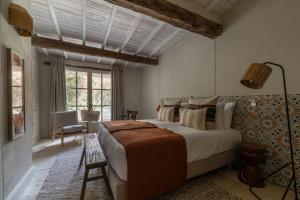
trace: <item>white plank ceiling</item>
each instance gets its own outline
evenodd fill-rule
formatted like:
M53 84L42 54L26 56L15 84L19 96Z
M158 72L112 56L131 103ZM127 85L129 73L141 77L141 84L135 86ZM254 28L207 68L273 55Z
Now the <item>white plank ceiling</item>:
M101 48L137 55L148 57L158 57L169 48L175 45L185 37L188 32L168 24L152 18L112 4L106 2L102 0L32 0L31 9L34 21L34 30L37 35L94 47ZM68 59L107 64L121 64L142 67L142 65L126 62L119 60L101 57L90 56L56 50L39 49L40 51L48 55L57 55L62 56ZM222 14L232 7L238 0L195 0L209 11Z

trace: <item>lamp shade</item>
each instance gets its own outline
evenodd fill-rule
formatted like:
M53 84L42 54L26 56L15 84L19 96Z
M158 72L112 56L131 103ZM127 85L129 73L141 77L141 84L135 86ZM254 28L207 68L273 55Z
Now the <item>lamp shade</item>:
M241 81L241 84L245 85L247 87L254 89L258 89L262 88L272 71L271 67L268 66L264 64L255 63L250 65L243 78Z
M19 5L12 3L10 3L9 8L9 24L13 25L17 29L18 29L20 35L23 36L28 37L32 36L33 28L33 20L32 18L25 8L24 8Z

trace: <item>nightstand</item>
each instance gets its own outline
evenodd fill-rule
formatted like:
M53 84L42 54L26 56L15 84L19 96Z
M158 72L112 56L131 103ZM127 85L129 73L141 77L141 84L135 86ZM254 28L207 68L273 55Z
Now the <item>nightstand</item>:
M242 143L240 147L240 155L242 163L242 165L239 174L239 179L244 183L248 185L252 185L261 179L262 177L259 166L260 163L265 160L265 158L266 146L252 143ZM265 185L264 182L262 182L258 184L255 186L262 189Z

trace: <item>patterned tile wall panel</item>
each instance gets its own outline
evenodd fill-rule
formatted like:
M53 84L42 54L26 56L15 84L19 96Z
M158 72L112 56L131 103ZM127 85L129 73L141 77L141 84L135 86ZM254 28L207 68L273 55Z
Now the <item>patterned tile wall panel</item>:
M267 145L266 162L262 167L265 175L277 169L287 163L291 161L290 156L288 134L284 100L284 95L260 95L258 96L223 96L219 98L219 102L237 102L233 119L233 127L241 131L243 142L252 142ZM290 114L291 118L292 134L294 146L294 152L296 163L297 180L298 180L297 186L300 196L300 94L288 95L289 102ZM269 181L278 185L286 186L291 176L291 168L287 168L270 178ZM254 112L257 114L253 117L250 113L250 106L251 100L255 100L257 105ZM181 98L181 102L187 102L189 98Z
M291 161L290 156L287 123L284 100L284 95L268 95L264 96L238 96L220 97L219 102L229 102L233 101L237 103L234 114L233 127L240 130L244 142L251 142L265 144L267 147L266 161L263 169L265 174L267 174L277 169L285 164ZM300 190L300 95L288 95L291 121L294 152L296 163L297 180L299 180L297 186L299 192ZM291 176L291 168L287 168L270 178L269 181L282 186L287 185L288 182ZM257 105L255 109L256 116L251 116L250 105L251 100L255 100Z

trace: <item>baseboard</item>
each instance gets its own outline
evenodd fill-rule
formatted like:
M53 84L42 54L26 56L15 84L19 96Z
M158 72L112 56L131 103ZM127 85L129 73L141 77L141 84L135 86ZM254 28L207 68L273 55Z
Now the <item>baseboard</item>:
M33 168L35 167L31 166L30 168L25 174L19 182L14 188L11 192L6 199L7 200L13 200L15 196L18 192L25 182L26 180L30 175L33 171Z

